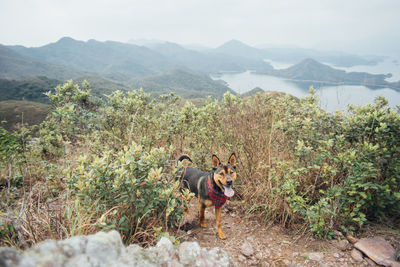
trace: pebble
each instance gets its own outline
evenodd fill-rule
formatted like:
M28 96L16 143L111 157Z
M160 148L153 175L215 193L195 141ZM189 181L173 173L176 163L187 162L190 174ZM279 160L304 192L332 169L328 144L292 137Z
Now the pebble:
M338 258L341 256L337 253L333 253L333 257Z
M254 254L254 250L252 246L249 242L244 242L241 247L241 252L244 256L249 257L250 257Z
M351 253L351 257L357 262L361 262L363 261L363 257L361 252L358 250L354 248L355 249L352 249Z
M319 262L323 259L323 254L318 252L312 252L308 254L308 258L311 260Z

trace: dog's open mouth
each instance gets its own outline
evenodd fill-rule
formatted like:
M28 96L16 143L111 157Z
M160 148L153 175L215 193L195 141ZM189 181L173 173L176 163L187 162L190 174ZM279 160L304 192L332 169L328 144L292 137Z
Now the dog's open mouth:
M232 186L228 186L224 185L223 188L224 186L224 195L228 197L232 197L234 194L234 189L233 191Z

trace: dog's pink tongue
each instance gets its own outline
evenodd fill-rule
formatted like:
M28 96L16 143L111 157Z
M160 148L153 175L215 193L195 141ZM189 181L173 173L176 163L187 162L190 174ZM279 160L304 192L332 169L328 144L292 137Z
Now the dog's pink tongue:
M232 197L234 194L234 189L233 191L232 187L225 187L224 185L224 192L225 196L230 197Z

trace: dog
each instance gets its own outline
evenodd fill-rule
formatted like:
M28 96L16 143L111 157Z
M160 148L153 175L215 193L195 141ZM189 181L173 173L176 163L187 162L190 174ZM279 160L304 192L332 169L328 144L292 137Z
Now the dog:
M222 208L228 198L232 197L234 195L233 184L237 176L236 171L236 163L237 161L235 153L232 153L228 160L228 164L222 164L218 157L215 155L212 156L212 172L206 172L190 167L183 168L181 176L181 188L187 188L199 199L199 218L201 227L206 227L205 216L204 216L206 207L215 206L216 225L218 238L225 239L226 237L222 230L221 223L221 216ZM192 162L189 156L185 155L181 155L177 161L177 163L186 159Z

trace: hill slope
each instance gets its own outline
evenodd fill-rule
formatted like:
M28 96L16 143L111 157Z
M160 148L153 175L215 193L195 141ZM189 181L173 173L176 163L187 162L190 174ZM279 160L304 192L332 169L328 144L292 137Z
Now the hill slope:
M0 45L0 78L7 79L23 79L28 77L41 76L46 76L51 78L64 80L73 78L79 75L82 75L82 72L77 71L67 67L53 64L39 60L29 56L19 54L11 49L7 48L6 46Z
M384 87L391 87L391 83L385 82L385 78L391 77L391 74L383 75L385 74L371 74L363 72L347 72L343 70L339 70L318 62L312 59L306 59L286 69L279 70L275 70L269 73L268 74L293 80L304 81L314 81L335 84L360 85L379 88Z
M101 42L94 40L90 40L86 42L75 40L68 37L64 37L58 41L41 47L33 48L28 48L20 46L11 46L10 48L19 53L49 62L63 65L73 67L77 69L104 74L118 72L136 76L152 74L167 70L176 67L176 66L161 55L145 47L136 46L136 45L109 41L105 42Z
M225 86L222 82L213 80L208 75L198 75L178 70L173 70L165 73L141 78L135 78L130 81L130 86L137 89L142 88L147 92L157 95L173 92L187 98L193 98L210 96L217 97L221 96L227 91L234 93L229 87Z

